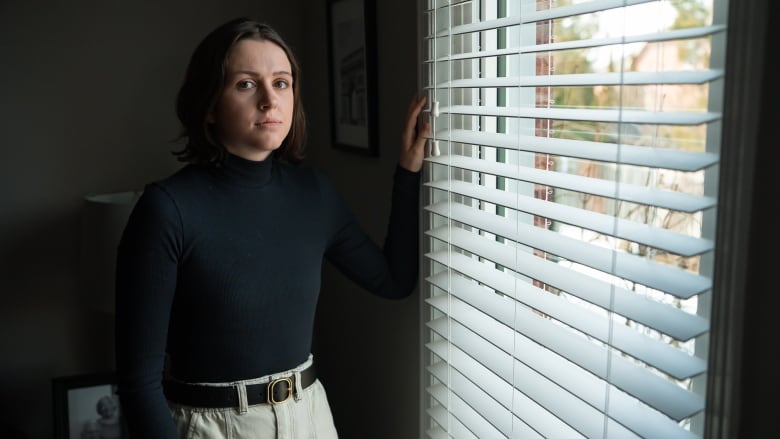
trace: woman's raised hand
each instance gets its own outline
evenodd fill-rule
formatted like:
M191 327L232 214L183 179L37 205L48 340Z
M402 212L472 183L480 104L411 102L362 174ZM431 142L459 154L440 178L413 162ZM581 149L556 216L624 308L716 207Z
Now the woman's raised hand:
M426 95L419 98L415 97L410 102L405 124L402 134L402 138L399 165L409 171L419 172L422 167L426 141L426 136L430 129L430 123L427 121L417 121L427 101Z

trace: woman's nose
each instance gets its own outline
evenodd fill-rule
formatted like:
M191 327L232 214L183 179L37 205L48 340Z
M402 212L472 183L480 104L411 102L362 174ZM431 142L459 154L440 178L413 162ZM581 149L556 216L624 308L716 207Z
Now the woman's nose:
M260 91L258 99L258 105L260 109L266 110L272 108L276 106L278 101L276 93L272 86L263 86Z

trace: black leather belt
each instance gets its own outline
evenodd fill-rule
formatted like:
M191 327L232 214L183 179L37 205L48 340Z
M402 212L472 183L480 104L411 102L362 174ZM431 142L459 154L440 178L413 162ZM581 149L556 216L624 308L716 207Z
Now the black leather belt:
M207 386L187 383L171 380L163 380L163 388L166 398L172 402L193 407L218 408L239 407L238 391L236 386ZM246 385L247 404L252 405L265 403L274 404L285 402L296 393L295 375L276 379L266 383ZM306 388L316 380L316 372L313 364L300 372L301 382L301 388Z

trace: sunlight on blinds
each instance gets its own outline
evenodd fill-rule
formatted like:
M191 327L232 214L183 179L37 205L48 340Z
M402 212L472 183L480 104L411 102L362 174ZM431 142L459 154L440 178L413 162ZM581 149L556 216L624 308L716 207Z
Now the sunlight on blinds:
M703 430L712 261L713 257L724 59L726 2L719 0L471 0L427 0L424 75L433 128L425 168L424 240L426 375L427 437L528 438L700 438Z

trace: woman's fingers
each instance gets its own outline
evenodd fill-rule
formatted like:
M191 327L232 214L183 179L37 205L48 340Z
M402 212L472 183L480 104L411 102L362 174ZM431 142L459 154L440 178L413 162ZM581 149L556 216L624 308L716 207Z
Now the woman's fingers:
M416 172L420 170L422 166L424 155L424 149L426 142L426 136L430 128L429 122L423 122L418 124L418 119L427 101L427 96L422 96L420 99L414 98L410 101L409 108L407 112L406 123L402 135L402 141L400 159L401 166L411 171Z
M418 117L422 110L427 100L427 96L423 96L419 99L413 98L410 102L406 117L406 122L403 133L402 140L402 146L406 149L412 146L413 143L417 134L417 127Z

